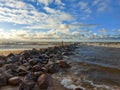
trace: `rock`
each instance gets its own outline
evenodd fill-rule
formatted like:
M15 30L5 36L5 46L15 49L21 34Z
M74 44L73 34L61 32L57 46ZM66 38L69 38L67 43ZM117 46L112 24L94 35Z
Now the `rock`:
M18 66L15 64L6 64L5 67L6 71L10 74L15 75L17 75L18 71L17 73Z
M62 60L58 60L60 61L57 61L57 64L62 68L69 68L71 66L65 62L67 61Z
M32 66L27 66L26 69L28 71L32 71Z
M80 88L76 88L73 90L85 90L81 88Z
M5 61L4 60L0 60L0 67L2 67L5 63Z
M11 57L15 55L12 53L11 53L7 55L7 57Z
M30 51L26 50L20 53L20 57L21 55L20 60L25 60L29 58L30 56Z
M6 62L6 57L4 56L0 56L0 67L4 65Z
M7 77L3 76L5 75L0 74L0 87L3 86L7 85L8 82Z
M33 90L34 84L36 83L32 82L22 82L21 84L20 82L19 89L20 90Z
M4 76L8 77L6 78L8 79L13 77L14 76L12 71L10 70L11 71L8 70L6 71L4 71Z
M40 71L41 67L40 65L34 65L32 68L32 70L33 72Z
M30 59L29 62L30 65L33 66L37 64L38 63L37 60L33 59Z
M37 49L33 48L30 53L30 54L34 55L38 55L39 54Z
M15 64L6 64L5 67L6 70L10 69L14 71L16 71L18 68L19 67Z
M19 90L33 90L33 88L35 84L35 79L33 74L27 74L24 79L24 81L20 83L19 88Z
M48 74L43 74L41 75L40 75L37 81L37 83L40 89L47 89L49 87L53 87L53 81L52 77Z
M44 73L40 71L38 72L34 72L34 76L38 78L39 76L43 74Z
M18 75L20 76L24 76L29 73L24 69L20 68L18 70Z
M21 81L19 77L13 77L9 79L8 82L9 84L15 86L19 85L20 81Z
M17 62L19 59L19 55L15 55L11 53L11 55L10 53L7 57L7 62L8 64Z
M58 72L62 70L58 65L59 64L53 63L51 64L46 65L48 73L52 73L51 74Z

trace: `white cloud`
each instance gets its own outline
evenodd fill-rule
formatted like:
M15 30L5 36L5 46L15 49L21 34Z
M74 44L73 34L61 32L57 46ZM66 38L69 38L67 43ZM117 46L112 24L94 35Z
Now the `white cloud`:
M57 13L57 10L53 9L49 7L44 7L44 8L46 11L47 12L52 14L53 13Z
M92 11L89 6L88 4L90 3L81 1L77 4L80 6L80 12L82 12L84 14L82 18L81 16L81 19L85 19L89 17L92 12Z
M98 12L102 12L106 10L107 9L109 9L108 6L109 8L108 4L109 6L110 0L103 0L97 4L97 10Z
M55 4L64 6L65 4L60 0L55 0Z
M39 4L40 3L41 3L45 5L46 6L47 6L53 2L55 0L37 0Z
M12 0L8 0L10 1L8 2L5 0L4 2L0 2L0 22L8 22L18 24L24 24L31 25L35 24L38 25L48 24L52 22L48 22L49 20L55 23L58 22L56 23L60 23L64 20L68 20L72 19L72 16L66 13L59 10L56 10L46 6L47 7L44 7L45 10L51 14L51 15L43 13L45 12L40 12L35 9L31 4L27 4L21 1ZM47 2L46 0L45 2Z
M102 0L93 0L93 5L95 5L100 4L98 3Z

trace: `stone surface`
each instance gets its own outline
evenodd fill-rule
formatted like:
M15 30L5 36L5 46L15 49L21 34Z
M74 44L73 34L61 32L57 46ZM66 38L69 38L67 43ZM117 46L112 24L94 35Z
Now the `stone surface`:
M60 61L57 61L57 64L62 68L69 68L71 66L65 62L67 61L62 60L58 60Z
M8 82L7 77L3 76L5 75L0 74L0 87L3 86L7 85L7 80Z
M8 82L9 84L15 86L19 85L20 81L21 81L19 77L13 77L9 79Z
M53 85L53 81L52 77L48 74L44 74L40 75L37 81L37 83L40 89L47 89L48 87L52 87Z
M35 83L35 76L34 78L33 74L27 74L24 79L20 84L19 86L19 90L33 90Z

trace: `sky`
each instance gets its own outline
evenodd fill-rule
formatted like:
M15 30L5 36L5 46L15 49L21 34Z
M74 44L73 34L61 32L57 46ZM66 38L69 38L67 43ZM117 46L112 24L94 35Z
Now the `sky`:
M44 40L48 41L52 40L55 41L64 40L68 41L91 40L120 40L120 0L0 0L0 40L5 41L5 40L22 41L40 41Z

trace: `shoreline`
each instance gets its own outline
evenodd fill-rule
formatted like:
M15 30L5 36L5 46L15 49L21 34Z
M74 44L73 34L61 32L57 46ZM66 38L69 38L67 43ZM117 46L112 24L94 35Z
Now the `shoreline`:
M5 55L0 57L0 84L1 90L8 90L15 89L24 90L19 88L25 87L23 88L32 88L30 84L29 86L26 81L30 81L33 86L32 81L36 85L34 86L34 90L41 90L39 84L36 83L43 83L41 80L42 78L44 82L44 79L45 79L45 81L44 84L49 82L53 83L52 87L50 83L48 84L46 84L48 86L43 87L45 86L42 84L43 89L49 87L49 85L50 84L50 87L51 88L55 88L50 90L69 90L63 86L60 81L57 80L57 78L52 78L52 73L57 73L59 72L64 73L70 66L66 62L64 59L62 59L64 55L58 55L61 54L68 54L69 49L70 51L75 49L75 45L66 45L62 46L57 46L44 48L38 49L38 50L33 48L32 50L27 50L17 54L13 53L11 53L5 56ZM15 82L21 80L19 81L21 82L16 82L20 85L16 87L14 87ZM36 77L37 79L37 81L34 81L34 78L31 82L31 79L30 78L31 76L31 78ZM21 79L21 74L22 76L25 79ZM46 76L44 78L40 75ZM4 81L7 79L8 83ZM11 78L13 81L10 82ZM25 89L28 90L33 90L31 89ZM5 51L8 53L9 53L9 51ZM30 69L26 67L31 67ZM40 81L39 82L39 78L41 78L40 80ZM51 66L52 64L52 67L48 67ZM57 67L57 68L54 67L58 66ZM11 70L11 72L8 71ZM19 80L15 80L18 79L20 79ZM45 78L49 78L47 79L46 79ZM3 78L4 76L4 80ZM37 88L36 86L37 84ZM38 68L40 69L37 69ZM37 74L37 77L36 76ZM29 76L30 75L30 77Z
M117 48L115 49L111 47L108 48L104 47L93 46L78 44L70 44L72 45L57 46L44 48L38 49L33 49L24 51L24 50L19 53L18 52L18 57L23 58L19 60L21 61L20 62L18 61L14 63L16 65L17 63L18 67L22 67L26 72L28 66L32 68L37 65L40 66L42 65L37 63L34 64L36 65L31 66L30 59L32 55L32 63L37 59L38 61L41 57L39 59L39 55L43 57L43 64L42 64L44 68L42 68L43 75L44 73L45 75L47 70L47 74L48 74L53 78L54 88L56 88L51 90L78 90L74 88L79 88L81 90L119 90L120 88L118 84L119 84L119 80L116 79L120 76L119 70L112 68L100 66L98 65L85 62L77 62L76 60L77 58L75 58L72 56L78 57L74 55L76 55L78 53L83 55L84 56L83 54L85 54L84 58L79 57L78 58L78 60L83 59L85 59L85 57L88 57L86 55L93 55L91 54L90 53L86 54L85 53L91 51L95 52L94 53L93 56L95 56L95 53L98 52L98 58L102 57L100 56L99 56L102 51L102 50L106 50L108 52L110 53L111 49L113 52L112 54L114 54L117 49L117 51L119 51ZM6 87L2 87L1 90L10 90L11 86L4 86ZM10 58L14 57L15 53L14 53L4 57L10 57ZM35 84L35 86L33 90L42 90L37 86L37 88ZM58 67L61 63L64 67ZM35 71L28 70L28 72L33 72ZM82 51L78 51L76 50L82 49ZM103 57L107 55L105 54L105 55L101 54ZM12 86L13 90L14 89L16 88ZM65 67L69 66L71 67L67 68ZM112 76L108 78L109 75L111 75ZM60 63L58 65L58 62L62 62ZM101 78L101 82L99 82L99 81ZM90 76L91 77L86 77L86 76ZM18 89L19 87L20 86L16 87ZM99 60L99 61L103 58L97 60ZM48 61L47 63L46 61L47 59ZM3 66L3 67L4 68L6 65ZM93 59L94 61L94 58L90 58ZM114 83L115 78L116 80ZM38 68L37 66L36 70ZM114 81L111 81L112 79ZM22 64L21 62L22 59ZM10 63L11 65L11 60ZM98 77L96 78L93 77ZM77 49L78 47L79 49ZM115 51L113 51L114 49ZM24 55L25 53L25 57ZM30 53L30 57L29 55ZM97 79L98 81L96 81ZM110 81L108 81L109 79ZM95 48L95 51L94 50ZM9 58L8 59L9 61ZM44 60L45 59L45 62ZM6 70L5 71L6 73ZM23 81L24 83L24 80ZM114 86L111 86L112 85ZM118 89L115 89L116 88Z

